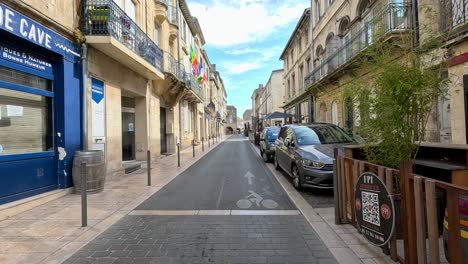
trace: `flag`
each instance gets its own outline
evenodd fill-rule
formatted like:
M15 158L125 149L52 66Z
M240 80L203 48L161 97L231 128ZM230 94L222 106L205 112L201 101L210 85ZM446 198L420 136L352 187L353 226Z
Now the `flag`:
M192 73L194 76L198 76L198 62L196 58L195 58L193 62L192 63Z
M190 52L189 56L190 62L193 64L196 60L197 62L196 54L192 46L190 46Z

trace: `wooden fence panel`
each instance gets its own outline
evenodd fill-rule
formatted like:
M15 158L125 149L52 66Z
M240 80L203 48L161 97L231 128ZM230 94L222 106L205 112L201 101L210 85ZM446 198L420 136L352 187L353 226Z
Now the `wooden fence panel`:
M414 176L414 193L415 213L416 235L418 262L420 264L426 263L426 237L425 218L423 190L423 178L419 176Z
M437 216L437 211L436 196L435 185L434 180L427 179L425 182L426 200L427 224L429 245L428 250L429 248L429 263L434 264L439 263L440 259L439 248L439 236Z
M449 243L448 245L449 249L450 263L455 264L461 264L463 256L460 253L462 252L460 230L459 202L459 194L455 188L449 188L447 191L447 202L448 220L449 232L448 237Z

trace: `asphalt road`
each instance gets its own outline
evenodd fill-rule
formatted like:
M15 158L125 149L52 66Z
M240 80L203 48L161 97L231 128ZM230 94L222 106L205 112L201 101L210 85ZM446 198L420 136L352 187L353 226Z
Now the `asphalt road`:
M136 210L273 210L292 210L296 209L285 192L252 147L250 142L244 136L236 135L230 138L210 152L167 185L162 189L136 208Z
M202 158L130 213L86 245L68 259L64 263L159 263L163 264L202 263L218 264L263 263L276 264L299 263L307 264L328 263L338 263L305 218L296 208L249 141L244 137L238 135L230 138L213 149ZM216 215L217 210L240 213L240 215ZM179 212L205 212L205 214L189 215L180 215Z
M314 208L323 208L334 207L334 193L333 189L326 189L308 188L304 188L300 193L305 200ZM281 174L292 184L292 178L285 172L281 170ZM256 154L260 157L260 152L258 147L255 147ZM271 165L270 168L274 168Z

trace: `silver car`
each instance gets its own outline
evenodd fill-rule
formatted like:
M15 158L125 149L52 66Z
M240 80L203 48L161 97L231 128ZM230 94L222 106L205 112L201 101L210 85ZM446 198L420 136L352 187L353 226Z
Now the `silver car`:
M291 125L282 127L275 143L276 154L274 157L275 168L278 170L282 169L293 178L293 185L298 190L304 187L310 187L328 189L333 188L333 149L338 146L345 144L351 144L356 143L353 138L342 129L336 125L325 123L316 123L307 126L297 125Z

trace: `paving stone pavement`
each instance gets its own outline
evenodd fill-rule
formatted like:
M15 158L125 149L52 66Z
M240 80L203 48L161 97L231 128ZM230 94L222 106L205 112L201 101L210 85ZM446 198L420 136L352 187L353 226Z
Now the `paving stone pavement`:
M64 263L162 263L166 264L175 263L218 263L223 264L246 263L276 263L280 264L295 263L337 263L322 241L302 215L295 216L126 216L71 257Z

